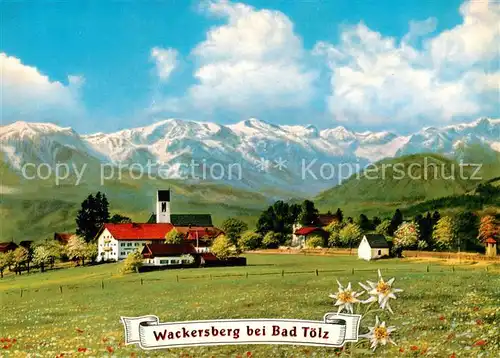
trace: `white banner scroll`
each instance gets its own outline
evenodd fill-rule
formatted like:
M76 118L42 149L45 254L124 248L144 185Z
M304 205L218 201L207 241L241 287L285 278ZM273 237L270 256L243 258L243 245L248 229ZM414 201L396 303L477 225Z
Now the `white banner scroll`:
M357 341L357 332L360 316L356 315L339 315L330 313L325 315L324 321L317 321L286 319L239 319L192 321L160 323L158 317L152 315L137 317L121 317L125 332L125 344L137 344L143 349L175 348L179 347L247 344L282 344L331 347L342 347L345 342Z

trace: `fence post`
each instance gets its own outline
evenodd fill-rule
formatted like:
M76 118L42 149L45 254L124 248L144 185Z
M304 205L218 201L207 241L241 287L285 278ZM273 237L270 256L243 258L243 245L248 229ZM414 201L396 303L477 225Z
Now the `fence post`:
M351 271L352 273L353 276L355 272L354 268L353 267Z
M180 276L176 275L176 281L179 282L179 277Z
M21 287L20 292L20 297L24 296L23 295L23 290Z
M486 269L487 273L489 270L489 266L487 264Z
M247 277L247 280L249 275L247 271L246 273L246 279Z
M210 280L212 280L212 274L210 274Z
M101 289L104 289L104 283L102 279L101 282Z
M426 272L429 272L429 265L427 265L426 270Z
M141 278L140 283L141 281L141 285L143 285L143 278Z
M316 271L316 276L320 275L319 274L318 269L316 269L315 273Z
M455 269L453 265L452 267L452 271L455 272Z
M63 291L62 286L61 285L59 288L60 290L61 295Z

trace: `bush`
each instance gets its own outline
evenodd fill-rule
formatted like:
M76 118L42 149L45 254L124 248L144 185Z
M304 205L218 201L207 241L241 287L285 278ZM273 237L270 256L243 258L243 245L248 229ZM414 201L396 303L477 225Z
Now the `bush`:
M264 237L262 241L262 246L266 248L278 248L281 242L281 238L280 234L270 231Z
M165 239L165 243L170 244L178 244L182 243L184 239L184 235L183 235L176 230L177 229L172 229L166 234Z
M238 242L238 246L243 250L254 250L258 248L261 244L261 236L258 234L252 231L247 231L239 238Z
M214 241L211 248L212 253L218 258L222 260L224 260L230 257L233 253L233 245L228 237L224 235L219 235Z
M121 271L123 273L130 273L134 272L138 273L140 268L143 264L143 258L141 253L137 251L133 251L135 252L130 253L124 261L123 264Z
M341 244L340 236L339 232L332 232L329 237L328 240L328 246L331 247L340 247L342 243Z
M306 247L311 248L323 247L325 246L325 242L324 238L318 235L312 235L306 239Z

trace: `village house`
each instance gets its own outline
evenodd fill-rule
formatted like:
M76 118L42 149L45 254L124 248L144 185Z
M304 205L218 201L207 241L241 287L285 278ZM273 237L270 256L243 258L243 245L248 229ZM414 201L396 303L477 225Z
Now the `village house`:
M368 261L380 258L385 256L389 256L390 250L389 244L383 235L375 234L367 234L363 236L363 237L358 248L358 258Z
M213 226L210 214L170 214L170 190L159 190L157 193L156 212L147 223L123 223L115 224L107 223L103 225L97 235L98 254L97 261L117 261L125 259L130 253L137 250L142 251L146 244L159 244L164 243L166 235L172 230L176 230L183 235L186 243L192 244L197 252L208 252L212 241L223 232L221 230Z
M338 220L336 216L332 214L318 214L318 221L317 225L304 226L299 223L295 223L293 226L292 239L292 246L300 248L304 247L308 237L316 235L322 236L326 239L328 237L328 233L324 229L333 222Z
M1 242L0 245L0 253L6 253L10 251L14 251L18 246L18 245L11 241L12 242Z
M497 241L493 238L489 238L485 241L486 249L486 256L493 257L497 256Z
M145 266L175 266L188 265L194 263L195 257L198 253L195 247L191 244L187 243L177 244L155 243L145 245L142 251L142 255L144 259L143 264ZM192 257L192 262L187 258Z
M54 233L54 240L58 242L62 245L67 245L70 239L74 234L70 233L56 233L58 232Z

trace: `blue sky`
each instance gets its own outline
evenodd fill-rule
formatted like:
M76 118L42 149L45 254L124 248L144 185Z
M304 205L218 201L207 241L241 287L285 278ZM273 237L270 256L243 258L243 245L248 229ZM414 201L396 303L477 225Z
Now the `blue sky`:
M314 124L323 128L340 124L357 130L394 129L403 132L417 129L425 125L474 119L481 115L498 116L498 51L491 51L499 46L495 23L500 19L498 5L479 0L471 3L453 0L442 1L396 0L373 1L369 0L247 1L243 2L170 0L142 2L92 1L50 2L1 2L1 44L3 80L2 124L19 120L34 121L51 121L84 132L111 131L150 123L161 118L172 117L230 123L254 116L275 124Z

